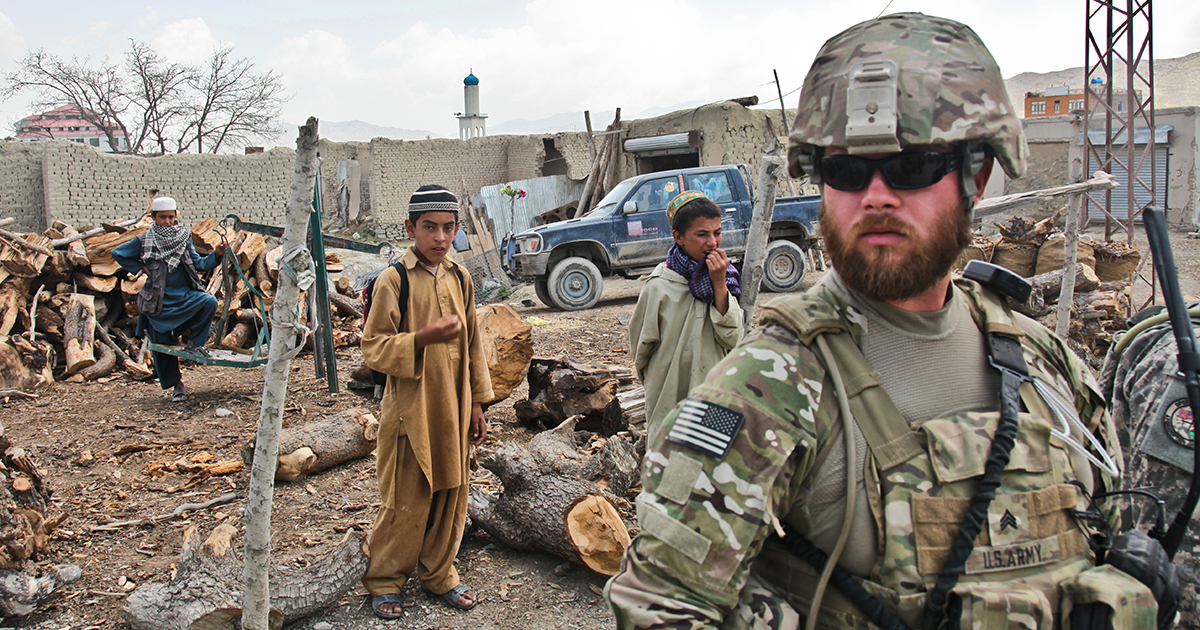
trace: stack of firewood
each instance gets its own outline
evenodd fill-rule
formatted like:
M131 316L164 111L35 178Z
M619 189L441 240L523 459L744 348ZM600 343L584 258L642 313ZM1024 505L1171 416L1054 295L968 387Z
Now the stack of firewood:
M42 233L14 233L0 228L0 386L28 390L49 381L62 379L89 380L104 378L119 368L136 380L153 377L151 353L147 352L147 340L135 338L138 315L137 296L146 280L145 275L129 276L112 258L112 250L144 233L154 223L148 214L139 218L81 231L59 221ZM264 323L260 305L269 310L273 301L281 247L273 247L268 238L255 233L222 230L214 219L206 218L191 227L193 243L200 256L209 254L226 236L230 260L235 257L243 273L239 275L230 261L202 275L208 292L216 296L227 314L222 329L210 332L211 345L232 349L252 348ZM357 293L350 288L349 279L339 279L337 292L331 291L335 346L358 345L362 321ZM341 269L336 253L327 255L327 269Z
M1135 247L1119 242L1092 242L1081 239L1078 244L1076 273L1068 338L1068 343L1096 369L1100 369L1115 334L1127 328L1127 320L1132 314L1132 280L1141 262L1141 254ZM1025 303L1013 305L1014 309L1040 321L1052 330L1056 328L1057 306L1062 287L1065 252L1065 237L1053 227L1058 214L1036 223L1016 216L1003 225L998 224L1000 238L977 237L964 251L958 262L960 270L971 259L986 260L1002 266L1028 279L1033 286L1031 297Z

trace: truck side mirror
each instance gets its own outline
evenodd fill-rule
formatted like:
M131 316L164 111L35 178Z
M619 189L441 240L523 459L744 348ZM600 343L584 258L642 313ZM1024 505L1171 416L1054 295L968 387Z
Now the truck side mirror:
M638 210L637 201L631 200L624 203L622 210L623 214L627 215L636 213Z

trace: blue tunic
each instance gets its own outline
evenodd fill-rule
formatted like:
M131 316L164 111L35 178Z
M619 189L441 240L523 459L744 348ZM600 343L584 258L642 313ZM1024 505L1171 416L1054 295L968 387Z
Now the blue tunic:
M156 332L169 333L190 320L198 310L205 308L205 304L212 299L208 293L192 288L187 281L185 266L181 263L173 270L168 272L165 281L162 311L155 317L139 318L137 335L143 334L145 322L149 320L150 327ZM117 247L112 253L113 259L123 268L131 274L138 274L144 267L142 260L143 241L141 237L137 237ZM218 264L218 259L212 254L202 257L189 244L188 251L198 272L202 272L215 268Z

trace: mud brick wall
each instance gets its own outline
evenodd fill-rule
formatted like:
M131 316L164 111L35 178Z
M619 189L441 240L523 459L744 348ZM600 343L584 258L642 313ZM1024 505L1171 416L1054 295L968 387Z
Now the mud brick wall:
M554 148L561 154L566 166L565 174L570 178L576 180L583 180L589 175L591 166L591 158L586 131L582 132L565 132L556 134L551 138ZM551 171L550 164L544 164L543 171ZM597 138L597 148L601 142Z
M468 193L475 194L484 186L541 176L541 164L545 154L542 136L491 136L462 141L455 139L437 139L410 141L376 138L371 141L372 171L372 186L370 194L374 219L384 224L401 225L407 216L407 205L411 196L421 185L438 183L461 197L465 186Z
M16 225L6 228L15 231L40 231L45 229L45 198L42 183L42 159L46 146L45 142L22 143L0 143L0 217L15 217Z
M102 153L89 146L68 142L46 142L42 173L45 201L46 224L58 220L77 226L93 226L104 222L137 217L145 210L148 189L159 189L161 195L174 197L179 204L182 223L191 224L205 217L222 218L228 214L236 214L249 221L283 225L296 155L292 149L278 148L254 155L172 155L150 158Z
M752 185L756 183L762 155L776 135L786 136L787 128L778 109L749 109L729 101L700 106L691 110L683 110L648 119L634 120L621 123L628 131L622 135L622 140L697 131L701 134L699 165L748 164ZM637 175L636 155L623 151L619 180ZM787 179L786 173L781 173L781 182Z

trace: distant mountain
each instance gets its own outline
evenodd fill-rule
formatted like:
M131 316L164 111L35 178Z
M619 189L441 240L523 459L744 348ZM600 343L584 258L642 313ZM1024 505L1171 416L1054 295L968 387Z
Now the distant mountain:
M487 126L488 135L511 135L544 134L572 131L587 131L583 111L558 113L549 117L535 120L521 119L514 119ZM633 114L623 111L622 120L649 118L670 112L695 107L706 103L702 101L688 101L667 107L652 107ZM613 121L615 110L591 111L591 120L593 131L602 131Z
M431 131L400 128L377 125L358 120L340 122L321 120L319 124L319 137L338 142L348 142L352 141L367 142L376 137L405 140L423 140L427 138L445 137L440 134ZM285 133L263 142L265 147L284 146L293 146L295 139L295 130L301 125L284 122Z
M1188 106L1200 106L1200 51L1179 58L1155 60L1154 67L1155 106L1159 109ZM1084 87L1084 70L1081 66L1069 69L1046 73L1021 73L1006 80L1006 87L1017 111L1022 112L1025 95L1029 92L1042 92L1049 86L1066 86L1075 91ZM1125 65L1118 62L1114 69L1114 75L1124 81Z

